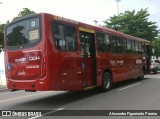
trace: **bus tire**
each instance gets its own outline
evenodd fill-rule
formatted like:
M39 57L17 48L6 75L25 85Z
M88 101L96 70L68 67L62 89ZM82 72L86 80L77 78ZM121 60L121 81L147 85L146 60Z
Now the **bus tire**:
M155 71L154 69L154 74L157 74L158 72L158 68L156 67Z
M141 75L137 78L140 80L143 80L144 78L144 72L145 74L144 69L142 69L141 71Z
M109 91L112 85L112 77L110 73L106 72L105 72L102 77L102 87L101 88L103 92Z

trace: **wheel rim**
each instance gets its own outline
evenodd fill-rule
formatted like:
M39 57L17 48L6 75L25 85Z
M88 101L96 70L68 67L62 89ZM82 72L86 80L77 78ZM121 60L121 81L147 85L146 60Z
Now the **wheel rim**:
M107 76L105 76L104 85L107 90L110 86L110 78Z
M142 69L141 73L141 77L144 78L144 73Z

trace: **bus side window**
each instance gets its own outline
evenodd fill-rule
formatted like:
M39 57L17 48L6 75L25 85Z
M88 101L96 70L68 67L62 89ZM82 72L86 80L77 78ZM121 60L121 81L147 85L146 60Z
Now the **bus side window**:
M111 36L111 48L113 53L116 53L117 42L115 41L117 41L117 37L115 36Z
M131 40L127 39L127 52L126 50L127 54L131 54L132 52L132 44Z
M104 45L104 51L106 52L110 52L111 50L111 45L110 41L109 37L110 39L109 35L105 34Z
M104 41L103 34L101 33L97 33L96 37L98 49L98 52L104 52Z
M145 43L142 43L142 54L145 54Z
M132 41L132 53L135 54L136 54L135 47L135 41Z
M67 42L66 46L66 50L73 51L75 51L77 48L77 42L76 38L77 40L76 28L68 26L66 26L66 44Z
M142 54L142 44L143 43L139 42L139 54Z
M66 43L64 37L64 29L63 25L56 23L54 23L53 26L53 34L55 42L57 49L61 50L65 50L65 45Z
M64 25L63 25L59 23L53 23L53 35L56 46L58 50L69 51L75 51L77 48L77 37L76 28L72 26Z
M138 42L135 42L135 54L139 54L139 47L138 44L139 46Z
M123 39L119 37L117 37L117 42L116 53L123 53Z
M127 40L123 38L123 53L126 53L127 47Z
M101 52L110 52L111 50L111 46L110 41L109 37L110 39L109 35L102 33L97 33L96 38L98 47L98 51Z

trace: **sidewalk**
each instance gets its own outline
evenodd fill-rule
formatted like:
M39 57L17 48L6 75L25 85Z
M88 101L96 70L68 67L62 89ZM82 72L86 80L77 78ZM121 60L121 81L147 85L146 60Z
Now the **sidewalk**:
M3 92L8 90L6 86L6 81L4 77L5 76L0 75L0 92Z
M0 92L8 91L7 87L4 85L0 85Z

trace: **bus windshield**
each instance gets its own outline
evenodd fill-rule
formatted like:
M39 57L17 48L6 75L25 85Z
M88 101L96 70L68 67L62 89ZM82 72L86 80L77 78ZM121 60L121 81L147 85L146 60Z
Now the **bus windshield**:
M25 45L34 43L40 40L40 22L39 18L36 17L36 18L27 19L19 22L14 23L8 26L6 31L7 31L6 35L7 35L6 37L7 41L7 45L8 47L13 46L11 47Z

